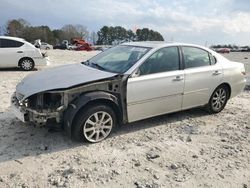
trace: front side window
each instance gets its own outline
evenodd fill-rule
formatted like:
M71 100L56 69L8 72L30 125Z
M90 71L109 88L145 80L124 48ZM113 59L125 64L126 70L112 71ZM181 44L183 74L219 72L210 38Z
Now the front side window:
M140 59L152 48L143 47L131 46L120 45L122 46L117 46L103 52L92 58L86 62L83 63L83 64L106 71L111 72L119 73L123 73L127 71L130 68Z
M190 68L197 67L206 66L210 65L210 60L209 53L206 51L202 49L193 47L182 47L183 54L184 58L185 68Z
M140 75L144 75L158 73L170 71L179 70L179 55L178 48L176 47L168 47L160 49L151 56L141 65L139 69L139 73Z
M24 43L18 41L6 39L0 39L0 47L3 48L14 48L21 47Z

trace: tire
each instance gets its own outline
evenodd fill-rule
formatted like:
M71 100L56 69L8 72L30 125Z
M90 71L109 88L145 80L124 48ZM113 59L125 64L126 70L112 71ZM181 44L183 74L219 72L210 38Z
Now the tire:
M222 86L217 87L210 98L207 108L207 110L211 113L218 113L222 111L225 107L227 103L229 96L229 91L227 87L222 85Z
M21 60L19 66L20 64L21 69L25 71L28 71L33 70L35 65L33 60L29 58L25 58Z
M100 104L95 104L97 105L87 107L82 109L76 116L74 122L72 134L74 139L78 141L86 141L92 143L96 143L101 141L108 137L112 131L113 131L116 124L116 118L115 113L112 108L106 105Z

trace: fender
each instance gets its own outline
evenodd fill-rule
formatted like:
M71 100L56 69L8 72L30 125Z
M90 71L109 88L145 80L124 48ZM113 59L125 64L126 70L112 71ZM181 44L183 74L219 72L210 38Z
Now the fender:
M102 91L97 91L95 92L91 92L83 94L79 97L74 100L68 106L64 113L63 128L67 135L71 137L72 125L75 117L79 110L83 107L88 103L92 101L98 100L102 99L111 101L112 102L117 105L117 106L120 112L121 110L119 107L119 99L114 95L110 93Z

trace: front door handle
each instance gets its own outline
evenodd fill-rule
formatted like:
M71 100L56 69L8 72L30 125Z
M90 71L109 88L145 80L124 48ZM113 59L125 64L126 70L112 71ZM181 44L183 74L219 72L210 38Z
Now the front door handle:
M23 53L23 51L17 51L17 53Z
M217 70L213 72L213 75L217 76L215 75L220 75L221 73L221 72Z
M183 79L183 77L181 76L177 76L172 80L175 81L182 81Z

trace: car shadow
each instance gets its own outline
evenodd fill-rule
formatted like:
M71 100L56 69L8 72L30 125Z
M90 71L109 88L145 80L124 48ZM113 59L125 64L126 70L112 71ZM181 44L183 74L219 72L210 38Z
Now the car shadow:
M29 71L25 71L20 68L16 67L17 68L0 68L0 72L4 71L5 72L31 72ZM36 71L39 69L35 68L31 71Z
M166 114L142 120L135 122L122 125L117 129L113 135L114 137L120 135L125 134L129 134L129 133L147 129L154 127L165 125L172 123L180 122L189 118L194 118L202 116L209 115L209 114L205 109L201 108L194 108L188 110Z
M28 125L23 123L18 120L12 115L10 111L6 111L1 113L0 114L0 163L6 161L13 160L17 161L22 158L29 156L38 156L44 154L52 153L64 150L70 149L81 146L90 146L93 144L83 143L79 143L70 139L69 137L65 135L63 131L52 131L46 127L36 127L33 125ZM206 111L199 109L193 109L186 111L164 115L124 125L121 126L111 135L112 139L120 135L128 134L142 130L166 124L180 121L184 120L188 118L197 117L208 115Z

